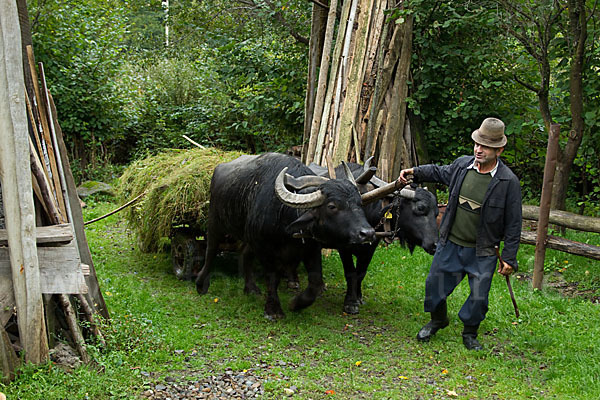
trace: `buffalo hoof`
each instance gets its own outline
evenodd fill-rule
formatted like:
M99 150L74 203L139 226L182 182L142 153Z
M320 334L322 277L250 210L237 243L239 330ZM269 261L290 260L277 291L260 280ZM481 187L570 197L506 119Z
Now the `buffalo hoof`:
M199 295L203 295L207 293L210 285L210 279L206 279L202 280L198 279L196 281L196 289Z
M287 285L288 289L297 291L298 290L300 289L300 283L297 281L293 281L289 280L287 283Z
M267 320L271 321L275 321L283 319L285 316L286 315L282 313L268 314L266 311L264 315L264 316Z
M264 315L267 320L273 321L281 319L285 317L285 315L279 303L270 303L272 304L267 303L265 306L265 311Z
M359 302L354 302L352 303L344 304L343 311L347 314L356 315L354 314L359 314Z

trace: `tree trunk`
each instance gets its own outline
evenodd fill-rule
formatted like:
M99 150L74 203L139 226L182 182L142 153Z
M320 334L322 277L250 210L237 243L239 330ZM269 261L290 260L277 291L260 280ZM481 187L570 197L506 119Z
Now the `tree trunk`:
M583 109L583 83L582 79L584 64L585 47L587 35L585 0L569 0L568 4L569 20L569 31L573 44L571 50L572 56L570 74L570 108L572 121L566 145L563 151L559 149L557 169L553 189L552 209L564 210L569 179L572 166L582 140L584 128Z

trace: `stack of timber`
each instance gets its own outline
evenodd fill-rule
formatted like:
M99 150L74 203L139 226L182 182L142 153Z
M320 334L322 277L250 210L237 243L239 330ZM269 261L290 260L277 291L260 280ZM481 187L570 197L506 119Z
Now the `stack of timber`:
M346 0L340 5L337 0L331 0L328 8L321 3L313 3L313 12L305 116L303 160L306 164L313 162L323 166L329 161L336 165L343 160L361 162L371 156L375 157L379 176L388 181L395 179L401 169L418 164L415 145L408 122L406 102L412 45L413 18L410 12L399 18L391 18L390 10L401 10L406 2L394 0Z
M32 47L23 44L15 2L3 3L0 19L0 134L3 143L0 150L0 163L3 217L4 226L0 226L0 379L9 381L14 375L14 371L20 361L42 363L49 360L49 349L58 341L67 342L78 351L81 361L85 363L90 361L85 348L86 341L104 342L98 326L99 318L108 319L108 313L100 290L83 228L82 213L53 99L47 88L43 65L35 63Z

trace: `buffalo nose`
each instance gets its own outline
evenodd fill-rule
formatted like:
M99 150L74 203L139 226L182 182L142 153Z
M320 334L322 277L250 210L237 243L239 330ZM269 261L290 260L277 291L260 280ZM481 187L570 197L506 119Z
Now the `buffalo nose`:
M359 235L360 238L363 243L366 242L371 242L375 240L375 230L371 227L367 228L364 228L360 230Z
M435 252L437 247L437 242L434 242L424 247L424 249L427 253L432 255L436 253Z

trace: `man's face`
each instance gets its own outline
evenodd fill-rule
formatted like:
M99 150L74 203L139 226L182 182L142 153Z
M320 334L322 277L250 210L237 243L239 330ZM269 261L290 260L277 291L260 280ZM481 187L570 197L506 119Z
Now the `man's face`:
M474 150L475 160L478 164L482 165L486 165L493 164L498 156L502 153L504 148L494 148L482 145L476 142L474 144Z

